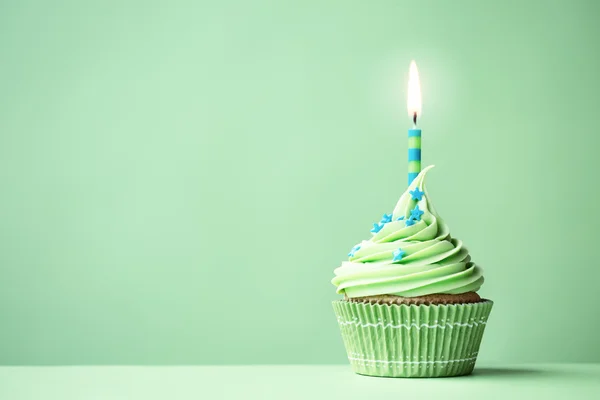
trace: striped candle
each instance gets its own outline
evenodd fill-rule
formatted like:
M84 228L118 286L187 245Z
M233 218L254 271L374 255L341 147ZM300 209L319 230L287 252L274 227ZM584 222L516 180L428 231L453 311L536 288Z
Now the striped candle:
M408 132L408 185L410 186L413 180L417 177L421 170L421 129L409 129Z
M421 116L422 103L418 70L414 60L410 63L409 74L407 100L407 106L408 114L413 123L413 129L408 129L408 186L417 177L421 170L421 130L417 128L417 118Z

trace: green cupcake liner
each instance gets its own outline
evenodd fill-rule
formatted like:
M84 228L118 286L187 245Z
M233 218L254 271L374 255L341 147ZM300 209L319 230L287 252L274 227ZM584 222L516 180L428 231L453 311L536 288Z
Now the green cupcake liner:
M493 305L492 301L487 300L479 303L443 305L394 305L359 303L344 301L334 301L333 305L351 366L356 373L364 375L388 377L444 377L470 374L473 370L486 324Z

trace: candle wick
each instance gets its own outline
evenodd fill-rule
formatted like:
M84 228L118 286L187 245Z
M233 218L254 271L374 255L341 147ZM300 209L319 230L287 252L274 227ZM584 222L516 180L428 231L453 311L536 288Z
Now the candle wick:
M416 128L417 122L417 114L415 111L413 114L413 123L415 128Z

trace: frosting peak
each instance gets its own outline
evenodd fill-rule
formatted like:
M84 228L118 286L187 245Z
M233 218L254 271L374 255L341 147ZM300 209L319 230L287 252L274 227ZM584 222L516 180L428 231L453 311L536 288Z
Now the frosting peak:
M357 297L388 294L410 297L441 293L450 294L458 294L478 290L484 281L481 268L472 262L467 250L459 240L450 237L449 228L434 210L425 187L425 178L432 165L421 171L397 202L392 214L385 214L379 223L374 224L372 239L363 241L352 248L349 254L349 260L334 271L336 277L331 281L337 288L337 293L344 293L349 297Z

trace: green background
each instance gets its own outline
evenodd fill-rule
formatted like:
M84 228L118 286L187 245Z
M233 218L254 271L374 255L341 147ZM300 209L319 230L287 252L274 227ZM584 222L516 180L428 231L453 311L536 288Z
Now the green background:
M600 2L594 1L220 1L0 1L0 364L164 364L345 363L345 355L330 301L338 298L329 280L351 246L369 236L370 224L392 208L406 185L406 81L410 59L418 60L424 101L423 123L423 165L436 164L428 186L436 208L485 271L486 282L480 293L496 302L479 357L482 362L600 361L598 299L600 268L597 261L599 140Z

